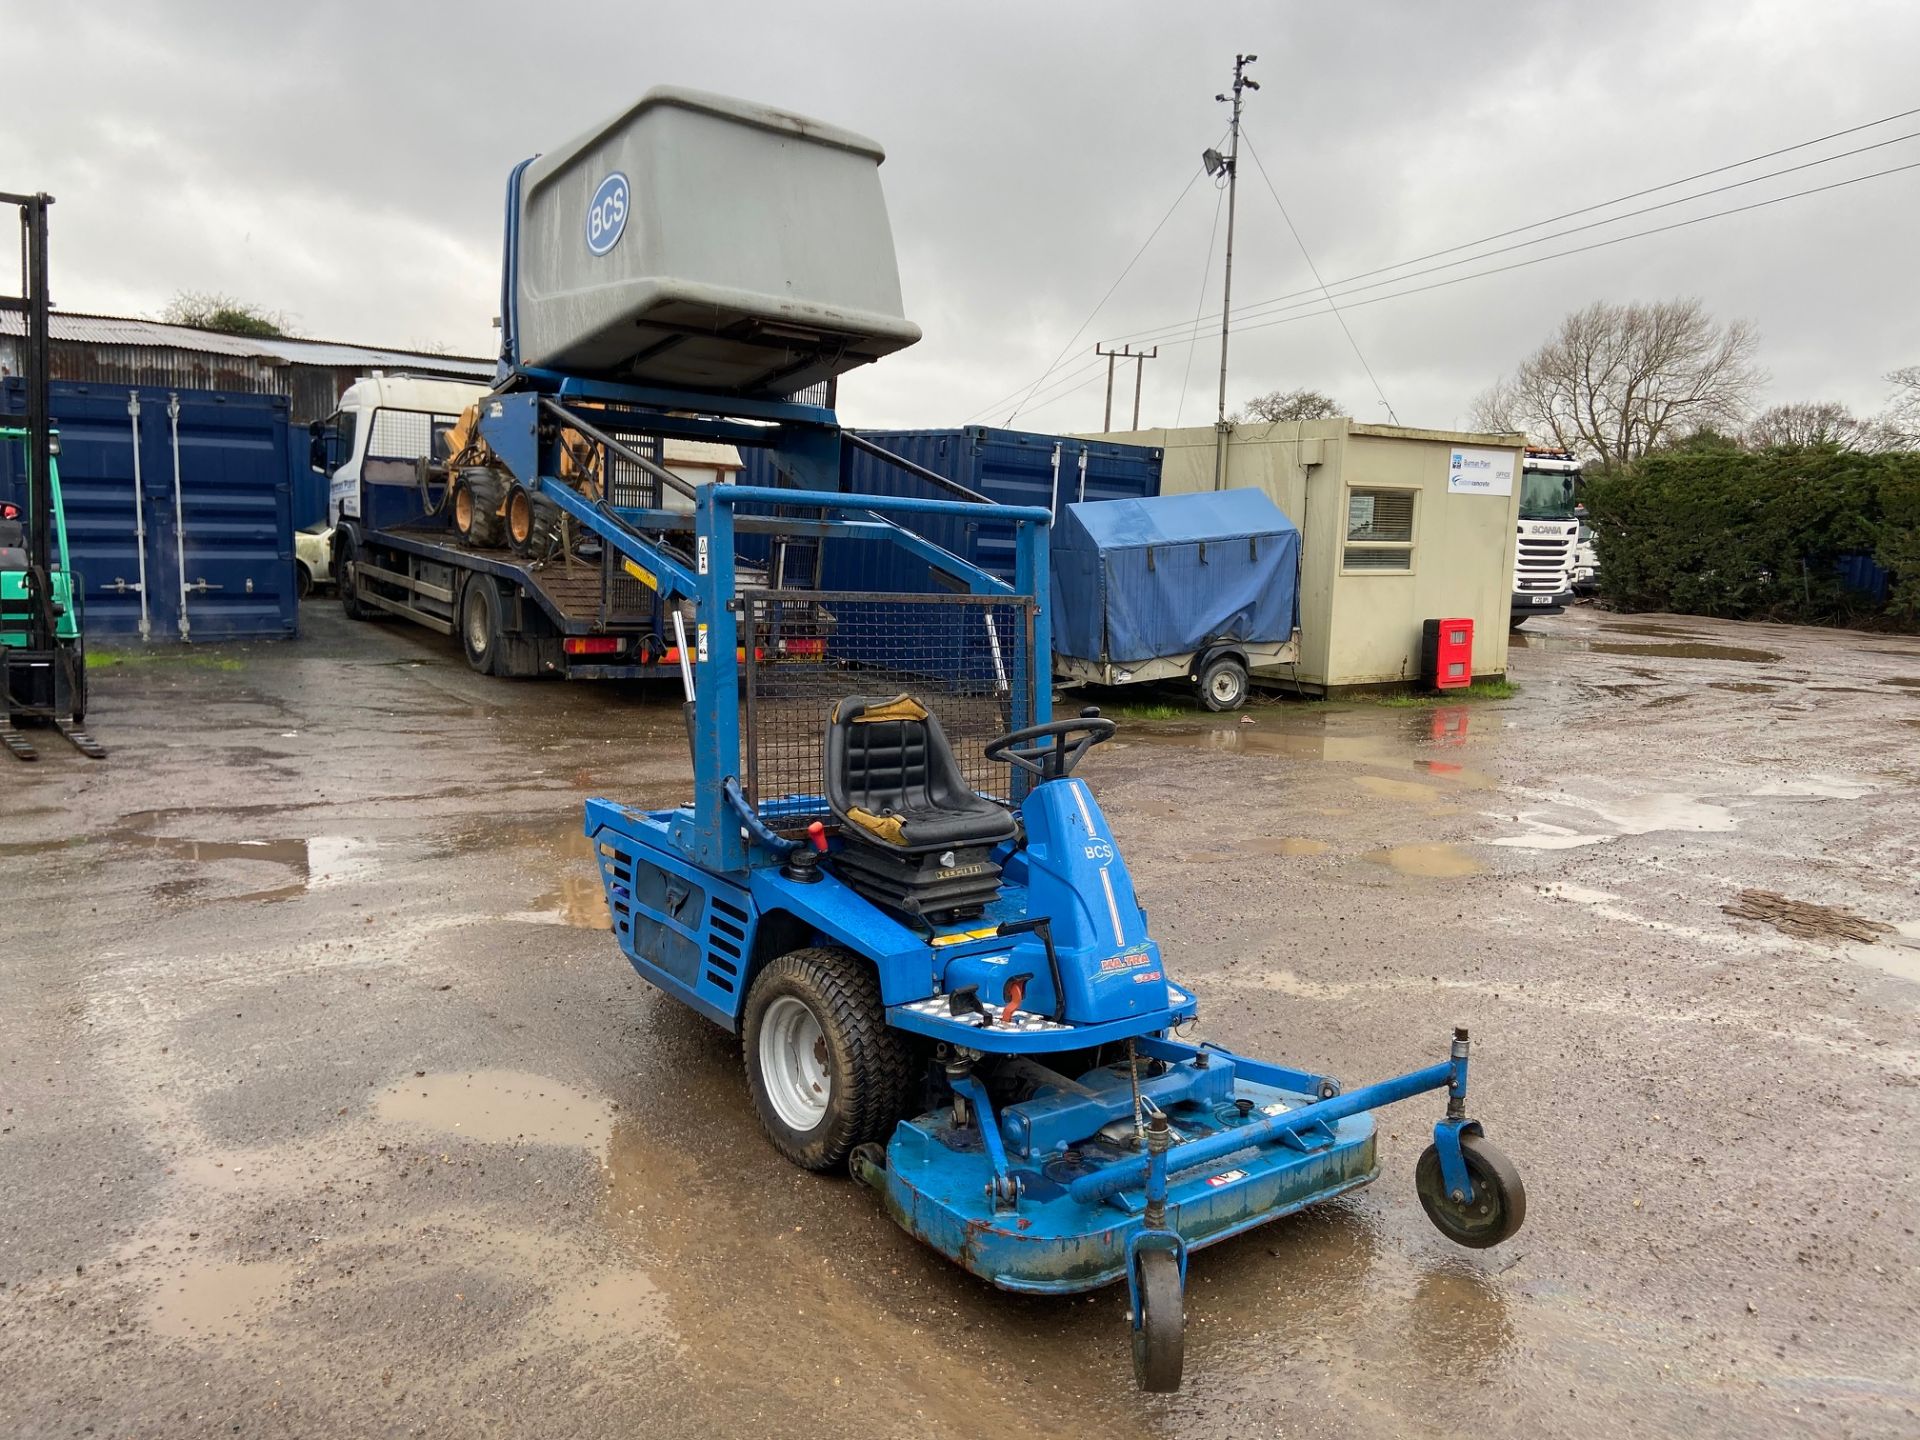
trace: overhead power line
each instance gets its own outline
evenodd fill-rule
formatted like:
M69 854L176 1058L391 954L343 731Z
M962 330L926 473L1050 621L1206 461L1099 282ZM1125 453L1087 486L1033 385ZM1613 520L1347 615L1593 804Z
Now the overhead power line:
M1605 248L1637 239L1687 228L1709 221L1766 208L1791 200L1827 193L1876 179L1920 169L1920 160L1862 175L1658 226L1492 267L1488 269L1353 301L1346 309L1354 309L1445 288L1475 280ZM1313 319L1330 313L1329 309L1321 309L1263 319L1242 329L1261 329ZM1163 343L1170 349L1193 343L1193 339L1177 339Z
M1398 424L1398 418L1339 308L1317 268L1260 158L1248 131L1243 126L1242 135L1261 175L1321 292L1339 323L1343 332L1392 422Z
M1835 139L1920 114L1920 107L1891 114L1872 121L1833 132L1808 140L1699 172L1684 178L1649 187L1571 210L1539 220L1372 269L1355 273L1332 282L1336 286L1342 286L1463 250L1470 249L1566 219L1604 209L1700 179L1734 170ZM1913 137L1910 133L1891 140L1842 152L1797 166L1787 167L1769 174L1774 175L1784 174L1847 157ZM1250 302L1236 311L1236 317L1314 292L1309 288L1265 300ZM1161 330L1180 331L1185 322L1167 322L1141 331L1126 333L1109 338L1116 341L1146 338ZM1667 207L1681 202L1685 199L1716 193L1728 187L1722 187L1666 203ZM1631 214L1647 213L1659 207L1647 207L1626 215L1614 216L1614 220L1630 218ZM1577 227L1561 234L1576 233L1579 228L1592 228L1610 221L1600 221L1586 227ZM1769 178L1761 175L1753 180ZM1542 240L1554 237L1537 237Z
M1027 392L1029 398L1075 346L1082 335L1134 267L1204 171L1197 166L1172 203L1095 306L1048 368ZM1006 423L1010 425L1025 402L1024 398L1009 415Z
M1355 286L1356 282L1397 270L1429 260L1477 247L1566 219L1608 208L1622 203L1734 170L1769 159L1796 152L1835 139L1873 129L1888 123L1920 114L1920 106L1880 117L1876 119L1840 129L1787 146L1780 147L1733 162L1709 168L1678 179L1643 188L1605 200L1578 207L1529 223L1432 251L1391 264L1355 273L1329 283L1332 287ZM1219 318L1215 315L1199 315L1192 321L1184 320L1170 324L1162 324L1109 337L1111 342L1132 341L1162 342L1171 347L1192 343L1188 332L1206 320ZM1284 302L1315 296L1316 290L1309 288L1251 303L1244 307L1235 307L1236 318L1244 316L1264 316L1268 319L1279 310L1297 310L1303 308L1298 305L1289 305ZM1816 166L1913 137L1908 134L1892 140L1858 148L1796 166L1789 167L1752 179L1759 180ZM1029 385L1020 387L991 406L984 407L969 417L970 421L1001 406L1020 396L1038 391L1041 385L1051 377L1059 365L1057 361ZM1701 192L1669 202L1660 207L1647 207L1632 214L1648 213L1653 209L1664 208L1709 194L1722 192L1729 187L1717 187L1713 190ZM1575 227L1556 236L1540 236L1532 243L1543 243L1549 240L1613 222L1601 221L1582 227ZM1069 382L1081 375L1094 372L1099 367L1097 360L1091 365L1076 367L1061 378ZM1636 238L1641 235L1659 233L1677 226L1662 226L1616 238L1622 240ZM1756 206L1742 206L1696 219L1712 219L1719 215L1737 213ZM1457 264L1467 264L1504 251L1496 251L1468 257ZM1602 247L1596 245L1579 247L1555 254L1575 254ZM1357 294L1377 286L1360 286L1340 294ZM1497 269L1479 273L1499 273L1507 269L1522 268L1518 266L1504 266ZM1858 178L1865 179L1877 178L1883 174L1896 173L1896 171L1885 171ZM1419 293L1439 286L1425 286L1416 291L1398 292L1393 293ZM1805 191L1776 198L1789 199L1814 191ZM1631 218L1630 214L1611 217L1615 221ZM1400 275L1394 280L1405 280L1415 278L1411 275ZM1474 274L1454 278L1460 280L1476 278ZM1285 316L1284 319L1307 318L1311 316ZM1051 403L1043 395L1037 403ZM1028 402L1023 400L1020 409L1028 409ZM1352 302L1356 304L1373 303L1368 300ZM1551 255L1536 258L1541 260L1555 258ZM1429 274L1446 267L1435 267ZM1391 279L1380 284L1396 283ZM1372 298L1393 298L1389 295ZM1316 310L1312 314L1327 313ZM1188 189L1193 183L1189 180Z
M1361 274L1331 283L1346 287L1330 298L1341 298L1480 261L1691 202L1878 149L1920 136L1919 130L1817 160L1783 168L1577 226L1553 232L1458 259L1363 284L1351 283L1365 277ZM1317 296L1309 287L1248 306L1238 318L1256 318L1263 313L1300 308ZM1141 339L1158 339L1161 332L1147 332ZM1184 326L1162 328L1177 335Z

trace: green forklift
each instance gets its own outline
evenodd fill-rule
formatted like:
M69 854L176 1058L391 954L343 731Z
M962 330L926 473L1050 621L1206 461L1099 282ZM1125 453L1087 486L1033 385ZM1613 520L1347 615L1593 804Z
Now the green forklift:
M50 726L89 758L104 758L105 751L83 728L87 706L82 587L72 568L58 474L55 437L49 412L49 349L47 282L47 212L52 196L0 194L0 203L18 206L23 232L22 295L0 297L0 309L23 314L27 410L24 427L0 427L0 444L25 447L24 495L0 495L0 744L21 761L35 761L39 755L23 726Z

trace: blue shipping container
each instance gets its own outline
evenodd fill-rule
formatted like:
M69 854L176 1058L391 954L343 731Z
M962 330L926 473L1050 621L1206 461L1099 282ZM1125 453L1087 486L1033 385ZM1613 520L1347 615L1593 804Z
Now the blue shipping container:
M306 460L305 433L292 430L287 397L56 381L52 388L52 410L60 441L59 463L72 563L84 586L88 638L139 636L161 642L293 637L298 631L291 520L294 464ZM24 463L20 445L0 446L0 493L24 499ZM13 377L0 394L0 412L16 419L25 412L24 383Z
M940 430L860 431L862 437L898 456L1003 504L1041 506L1059 515L1063 506L1081 501L1152 497L1159 491L1163 453L1157 448L1075 439L1069 437L971 426ZM822 578L822 588L845 591L923 590L924 566L893 546L831 546ZM1011 581L1014 528L1011 522L959 521L936 517L902 517L903 523L949 551ZM842 487L855 493L953 498L927 481L850 446L842 446ZM743 450L743 484L779 484L766 451Z

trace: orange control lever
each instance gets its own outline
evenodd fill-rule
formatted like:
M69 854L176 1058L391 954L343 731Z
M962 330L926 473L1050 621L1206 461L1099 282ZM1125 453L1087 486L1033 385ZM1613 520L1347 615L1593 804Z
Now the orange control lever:
M814 850L823 856L828 850L828 842L824 824L819 821L814 821L807 828L807 836Z
M999 1017L1001 1024L1009 1024L1022 1005L1026 988L1031 976L1027 975L1019 975L1008 981L1003 993L1006 1003Z

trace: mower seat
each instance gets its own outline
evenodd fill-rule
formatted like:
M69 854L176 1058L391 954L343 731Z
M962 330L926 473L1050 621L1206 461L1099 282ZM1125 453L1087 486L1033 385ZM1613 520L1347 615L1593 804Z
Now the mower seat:
M920 702L904 694L890 698L849 697L836 704L829 718L825 747L824 794L848 844L836 856L836 869L847 883L868 898L912 914L951 918L977 913L997 896L1000 868L990 857L992 847L1016 836L1016 818L999 804L974 792L963 776L938 721Z

